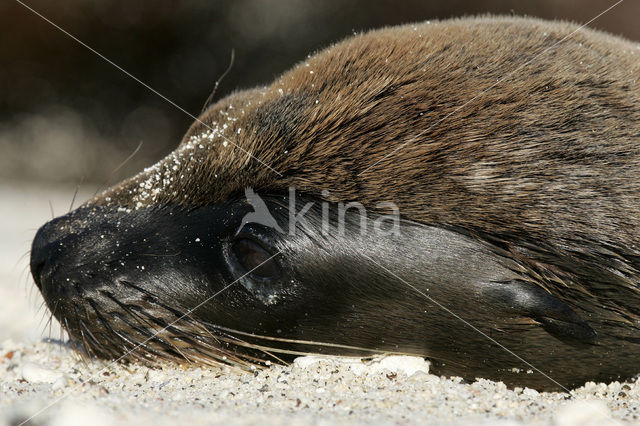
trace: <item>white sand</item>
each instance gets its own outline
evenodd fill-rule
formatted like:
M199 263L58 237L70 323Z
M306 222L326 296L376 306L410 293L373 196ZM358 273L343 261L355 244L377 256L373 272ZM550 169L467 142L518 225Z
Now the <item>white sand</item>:
M352 359L303 358L286 367L277 366L253 373L217 369L168 365L156 368L133 365L127 366L92 360L85 362L62 341L44 342L42 317L36 313L41 300L26 272L28 258L24 257L36 228L50 217L48 199L52 202L56 215L68 210L74 187L40 189L30 186L0 184L0 325L0 424L19 424L33 416L33 424L97 426L118 423L161 425L179 422L185 424L281 424L291 426L301 424L516 424L599 425L638 420L640 403L640 382L628 384L588 384L569 395L560 393L542 393L529 389L508 390L503 384L483 380L466 385L455 379L445 379L428 374L428 364L417 358L394 358L365 363ZM60 335L54 325L51 336Z

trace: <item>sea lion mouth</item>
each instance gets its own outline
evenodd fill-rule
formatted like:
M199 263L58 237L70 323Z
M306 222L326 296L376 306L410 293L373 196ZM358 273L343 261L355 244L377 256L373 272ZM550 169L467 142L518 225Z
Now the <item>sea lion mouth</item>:
M233 244L237 218L241 218L249 209L245 203L188 210L181 206L166 206L129 210L100 206L84 207L48 223L39 230L32 244L31 268L34 279L43 296L52 315L56 317L74 340L91 355L112 359L119 358L143 360L162 359L186 360L212 364L220 363L243 366L259 365L268 360L279 361L278 357L265 355L265 351L252 348L253 344L213 326L221 318L232 328L235 323L223 317L234 317L231 308L219 305L225 303L254 307L256 303L242 286L213 300L214 296L230 283L240 280L251 283L241 265L230 266L228 259Z
M108 207L94 207L82 208L47 224L39 230L33 243L31 264L32 274L52 314L60 321L72 338L78 342L90 353L100 357L115 358L124 355L174 357L185 351L185 341L189 341L193 348L201 347L196 333L188 333L198 327L186 317L179 324L169 325L187 312L187 305L195 303L191 290L197 281L196 271L188 267L187 260L198 252L196 238L189 234L187 223L177 232L183 231L182 239L168 234L166 222L178 214L179 208L165 206L161 209L141 209L134 211L123 211ZM206 249L213 251L219 250L219 240L210 240ZM211 256L209 274L216 274L216 256ZM216 354L209 347L209 352L214 358L226 351L219 349ZM181 216L187 218L194 217L181 211ZM215 228L215 220L207 221Z

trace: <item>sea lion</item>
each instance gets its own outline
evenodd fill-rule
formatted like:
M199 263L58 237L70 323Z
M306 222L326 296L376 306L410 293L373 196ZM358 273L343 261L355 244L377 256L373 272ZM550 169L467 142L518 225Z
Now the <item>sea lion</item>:
M587 381L625 380L640 372L640 171L640 45L572 24L511 17L481 17L401 26L355 35L308 58L267 86L235 93L207 107L174 152L155 165L103 193L68 214L46 224L36 233L31 252L31 272L53 315L89 353L107 358L176 359L247 366L288 359L299 353L366 355L389 352L428 356L435 374L486 378L543 389L571 388Z

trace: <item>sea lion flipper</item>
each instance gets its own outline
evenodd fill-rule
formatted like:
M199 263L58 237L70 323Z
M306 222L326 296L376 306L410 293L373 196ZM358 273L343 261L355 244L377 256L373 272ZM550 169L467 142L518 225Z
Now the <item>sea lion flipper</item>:
M595 330L579 315L563 301L534 283L520 280L511 280L506 282L494 282L489 285L485 294L493 299L502 309L528 317L540 323L543 328L549 333L560 340L570 345L593 344L597 336Z

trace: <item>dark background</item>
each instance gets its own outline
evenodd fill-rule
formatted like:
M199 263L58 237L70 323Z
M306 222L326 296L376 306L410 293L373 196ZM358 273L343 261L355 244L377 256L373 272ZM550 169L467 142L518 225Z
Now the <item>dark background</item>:
M381 1L242 0L236 1L153 0L143 1L69 0L59 2L23 0L31 7L191 113L197 115L217 79L228 66L231 49L235 49L236 57L233 68L218 90L218 99L234 90L266 83L307 55L353 33L381 26L483 13L516 14L586 22L614 4L616 0L554 0L520 1L515 0ZM192 119L15 1L1 0L0 12L0 181L37 180L68 182L104 182L113 170L143 142L141 150L110 182L127 176L156 161L176 146ZM640 41L640 0L627 0L589 25Z

